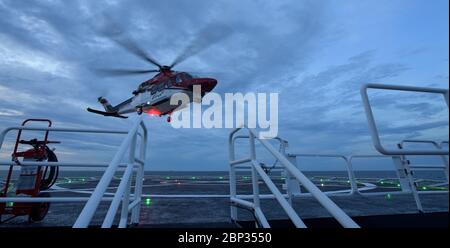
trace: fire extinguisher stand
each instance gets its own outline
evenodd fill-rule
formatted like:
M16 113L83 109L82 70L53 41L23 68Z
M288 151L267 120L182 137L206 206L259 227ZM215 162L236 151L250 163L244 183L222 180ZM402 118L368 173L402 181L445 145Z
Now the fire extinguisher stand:
M14 167L20 166L20 174L16 184L15 196L40 197L48 197L49 193L41 193L43 178L47 172L48 167L43 171L41 166L21 166L19 159L22 156L24 161L42 161L48 158L48 147L46 146L49 142L48 139L49 131L45 130L44 140L40 141L33 139L29 141L25 141L21 140L22 130L19 130L17 136L16 141L12 155L12 159L13 163L10 165L9 169L3 190L3 192L0 192L0 197L7 197L10 192L11 180L13 173ZM20 216L29 215L29 222L36 221L40 221L44 218L48 211L50 203L46 202L35 202L30 203L24 202L17 203L9 202L7 203L0 203L0 216L7 214L12 215L11 219ZM53 126L51 120L45 119L27 119L22 124L24 127L27 123L34 122L47 122L49 127ZM18 152L19 144L25 144L32 145L34 149L30 149L23 152Z

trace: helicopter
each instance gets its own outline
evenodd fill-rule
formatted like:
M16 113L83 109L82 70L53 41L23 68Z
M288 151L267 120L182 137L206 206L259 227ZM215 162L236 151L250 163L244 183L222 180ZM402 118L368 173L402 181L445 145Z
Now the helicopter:
M87 111L104 116L123 118L129 118L123 114L136 113L139 115L146 113L155 116L160 116L168 115L167 122L171 122L171 114L175 111L182 109L184 106L170 104L171 96L178 93L184 93L188 95L191 102L198 102L202 99L194 99L193 88L198 85L201 90L201 97L213 90L217 84L217 80L213 78L203 77L195 77L186 72L174 71L172 68L206 47L199 47L195 50L195 44L187 47L170 65L163 65L158 62L142 49L134 41L129 38L125 39L119 39L116 37L109 37L120 46L144 61L156 67L156 69L96 69L97 74L108 76L118 76L135 75L151 73L157 73L154 77L141 83L136 90L132 92L133 96L113 107L107 99L101 96L97 100L103 106L104 111L88 108Z

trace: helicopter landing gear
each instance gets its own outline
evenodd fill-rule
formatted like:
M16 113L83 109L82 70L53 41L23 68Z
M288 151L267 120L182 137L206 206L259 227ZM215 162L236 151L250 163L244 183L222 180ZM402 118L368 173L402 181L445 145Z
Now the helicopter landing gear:
M143 113L143 108L141 107L137 107L136 110L137 114L140 115Z

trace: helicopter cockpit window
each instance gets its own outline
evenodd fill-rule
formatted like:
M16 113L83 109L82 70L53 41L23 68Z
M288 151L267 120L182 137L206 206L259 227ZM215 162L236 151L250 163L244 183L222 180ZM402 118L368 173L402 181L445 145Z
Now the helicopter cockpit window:
M148 85L150 86L146 87L146 91L152 91L154 87L152 86L154 85Z
M165 88L165 84L167 83L162 82L164 83L159 83L157 86L157 91L160 91Z
M181 74L183 79L186 80L191 80L193 77L190 75L186 73L182 73L184 74Z
M180 74L176 76L176 83L179 84L183 81L183 80Z

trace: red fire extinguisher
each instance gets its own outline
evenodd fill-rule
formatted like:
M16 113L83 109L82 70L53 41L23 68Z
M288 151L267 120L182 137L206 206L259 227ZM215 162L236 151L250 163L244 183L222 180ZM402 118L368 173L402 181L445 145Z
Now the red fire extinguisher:
M20 140L22 130L19 130L12 158L14 164L11 165L7 176L5 185L3 189L0 193L0 197L6 197L10 196L9 191L14 167L20 166L20 172L15 189L15 195L19 197L50 197L49 193L41 192L50 188L56 182L59 172L59 166L26 165L22 165L20 159L21 157L23 162L57 162L58 160L55 154L47 145L53 143L60 143L60 142L48 140L48 131L45 132L44 140L30 139L32 140ZM34 202L36 203L22 202L14 203L0 203L0 216L3 214L11 214L13 219L15 216L29 215L29 221L41 221L46 215L50 206L50 202ZM51 127L51 121L44 119L28 119L22 123L22 126L31 121L41 121L48 122L48 126ZM21 152L18 151L19 144L32 146L32 148Z

